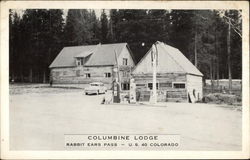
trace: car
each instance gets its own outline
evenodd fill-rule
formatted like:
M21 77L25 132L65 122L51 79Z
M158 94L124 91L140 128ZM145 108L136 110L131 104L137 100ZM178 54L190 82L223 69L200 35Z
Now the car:
M99 82L93 82L92 84L91 82L87 88L85 88L85 93L86 95L91 94L97 94L97 95L101 93L105 93L107 90L107 89L104 85L103 83Z

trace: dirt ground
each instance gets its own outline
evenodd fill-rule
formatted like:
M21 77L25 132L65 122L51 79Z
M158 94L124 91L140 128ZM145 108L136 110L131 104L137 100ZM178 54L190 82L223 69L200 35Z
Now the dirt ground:
M48 85L10 85L10 150L64 150L64 134L156 134L179 134L181 138L179 150L202 150L206 151L231 150L241 150L241 126L242 112L231 109L224 105L208 104L196 103L198 104L182 103L165 103L161 106L139 105L100 105L101 101L104 95L84 95L83 90L79 89L50 88Z

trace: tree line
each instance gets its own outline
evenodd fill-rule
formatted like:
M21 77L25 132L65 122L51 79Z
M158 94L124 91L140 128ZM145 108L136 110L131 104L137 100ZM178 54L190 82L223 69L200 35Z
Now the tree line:
M242 19L240 10L139 10L133 9L119 10L115 9L107 10L101 10L101 17L96 16L95 10L79 9L70 9L66 11L58 9L27 9L18 14L17 10L10 10L9 19L9 48L10 78L18 82L48 82L49 76L49 66L63 47L83 45L127 42L137 62L143 57L155 41L161 41L179 49L204 75L205 79L241 79L242 74Z

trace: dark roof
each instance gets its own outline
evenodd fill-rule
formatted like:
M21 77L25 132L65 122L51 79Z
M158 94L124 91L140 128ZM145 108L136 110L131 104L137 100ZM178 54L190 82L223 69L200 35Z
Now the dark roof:
M87 66L109 65L114 65L116 64L115 51L118 57L122 51L127 45L127 43L116 43L114 44L102 44L94 45L80 46L64 47L49 67L49 68L58 67L72 67L76 66L75 59L77 57L84 57L88 56L92 54L89 59L84 65Z

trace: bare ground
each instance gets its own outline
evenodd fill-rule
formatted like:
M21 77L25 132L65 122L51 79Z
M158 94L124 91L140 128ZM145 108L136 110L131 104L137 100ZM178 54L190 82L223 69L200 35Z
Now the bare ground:
M100 105L101 100L104 95L99 95L87 96L83 94L83 90L77 89L49 88L48 85L10 85L10 150L64 150L64 134L119 134L180 134L181 139L180 150L211 150L215 151L220 150L241 150L241 123L242 115L241 111L234 110L229 106L223 105L196 103L198 104L182 103L164 103L161 107L157 107L148 105Z

